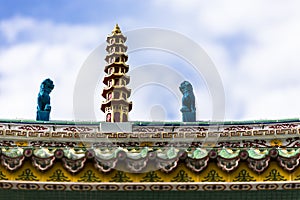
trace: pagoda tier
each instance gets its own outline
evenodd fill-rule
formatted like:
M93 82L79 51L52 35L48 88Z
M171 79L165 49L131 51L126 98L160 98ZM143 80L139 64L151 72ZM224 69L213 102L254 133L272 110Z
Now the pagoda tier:
M109 85L113 83L108 81L113 80L117 80L116 84L114 85L118 85L123 83L121 82L125 82L125 84L129 84L130 80L130 77L126 75L119 73L115 73L108 75L104 76L103 81L103 83L109 87L110 87Z
M128 58L129 57L122 52L114 52L106 56L105 61L110 64L113 63L123 62L127 62Z
M110 44L106 47L106 51L110 51L108 50L112 47L118 47L119 44L115 43L111 44ZM123 46L123 47L126 53L127 49L127 46Z
M127 100L127 96L128 98L131 94L131 90L125 87L119 86L111 86L113 87L105 88L104 88L102 93L102 97L106 98L106 101L108 101L112 99L122 99ZM112 94L111 95L111 96L108 95Z
M104 71L108 74L112 73L114 69L115 73L116 72L127 73L129 71L129 67L126 63L122 62L115 62L113 63L112 63L108 65L105 66ZM111 71L108 70L110 69Z
M125 111L127 111L127 112L131 111L132 107L132 102L125 101L124 99L111 99L113 100L103 102L101 108L102 111L105 112L107 111L105 109L107 108L109 112L110 107L112 107L117 109L124 109L122 110L129 109ZM124 107L122 108L123 107L119 105L124 105Z
M126 87L130 80L130 77L125 74L129 71L129 67L126 63L128 59L127 54L126 56L127 46L125 46L126 37L122 33L118 25L117 24L111 34L107 38L107 48L106 46L107 55L105 59L106 65L104 68L104 72L107 74L104 76L103 83L107 86L103 88L102 96L106 99L104 100L101 106L101 110L105 113L106 118L106 122L128 122L128 113L132 108L132 102L127 100L131 94L131 90Z

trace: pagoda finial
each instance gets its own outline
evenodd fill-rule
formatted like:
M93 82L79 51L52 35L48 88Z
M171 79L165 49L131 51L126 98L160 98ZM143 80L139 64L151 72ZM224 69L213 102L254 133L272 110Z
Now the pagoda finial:
M131 90L127 88L128 83L129 85L130 77L126 74L130 68L126 63L128 59L126 52L127 48L126 44L125 46L126 38L122 33L117 23L111 34L107 36L107 48L106 46L107 55L105 58L106 64L103 71L107 74L104 77L103 82L106 86L103 88L102 95L106 100L102 102L101 109L105 114L105 118L106 122L128 122L128 114L132 108L132 102L128 100L131 94Z
M113 30L112 29L112 34L116 34L121 33L120 27L119 26L117 22L116 24Z

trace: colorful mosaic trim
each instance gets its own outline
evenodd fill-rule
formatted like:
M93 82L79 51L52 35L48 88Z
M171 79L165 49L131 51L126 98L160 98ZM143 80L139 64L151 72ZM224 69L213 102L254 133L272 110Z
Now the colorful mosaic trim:
M74 183L69 183L65 182L59 183L51 183L42 182L38 183L34 182L19 182L1 181L0 189L11 190L36 190L59 191L248 191L271 190L291 190L300 189L300 183L298 182L280 183L282 182L268 182L246 183L192 183L120 183L99 183L95 184L91 183Z
M270 161L276 161L282 169L290 172L294 170L299 166L300 152L300 148L243 148L208 148L180 149L173 147L167 147L155 149L146 147L134 148L109 148L105 147L88 149L84 148L45 148L41 147L29 148L13 147L15 148L1 147L1 164L10 171L14 171L20 168L23 164L25 160L30 160L33 166L40 171L45 171L52 167L55 162L61 162L66 170L72 173L76 173L83 169L87 161L92 162L95 168L103 172L108 172L120 166L125 170L134 173L138 173L146 171L151 167L167 172L174 170L180 163L184 163L186 167L195 172L201 172L206 168L210 162L215 162L219 168L226 172L230 172L236 169L243 161L252 170L257 173L261 173L266 170L269 166Z

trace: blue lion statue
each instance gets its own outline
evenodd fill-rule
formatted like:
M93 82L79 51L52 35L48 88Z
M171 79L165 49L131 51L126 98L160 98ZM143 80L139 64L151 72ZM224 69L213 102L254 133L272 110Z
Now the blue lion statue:
M183 81L185 82L182 82L179 88L183 95L182 100L182 107L180 110L182 113L182 121L185 122L195 122L196 120L196 111L195 102L195 98L192 85L187 81Z
M45 121L49 121L50 113L51 109L50 102L50 94L54 87L53 81L52 80L48 78L43 81L40 86L40 90L38 94L37 103L38 103L37 108L37 113L36 120Z

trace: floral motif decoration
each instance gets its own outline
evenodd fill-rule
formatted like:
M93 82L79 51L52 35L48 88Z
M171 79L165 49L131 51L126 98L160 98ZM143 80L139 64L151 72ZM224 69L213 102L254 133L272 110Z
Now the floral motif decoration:
M216 170L212 170L208 172L207 177L206 175L202 181L205 182L223 182L225 181L223 177L218 174Z
M265 177L264 181L286 181L287 179L279 173L277 169L273 169L269 172L268 176Z
M191 178L193 177L188 176L188 175L184 170L180 170L174 178L173 176L173 180L172 178L171 182L193 182L195 181Z
M51 175L47 181L60 182L69 182L70 180L63 172L61 169L57 169L57 171L56 169L52 175Z
M162 178L158 176L156 172L155 171L151 171L147 173L146 174L140 181L141 182L163 182Z
M82 175L78 181L79 182L101 182L101 181L95 174L92 170L88 170L84 173L83 177Z
M29 181L38 181L38 180L37 176L34 175L32 171L28 168L26 169L21 173L23 174L18 175L18 179L17 177L16 180Z
M114 175L110 181L111 182L134 182L130 179L131 178L127 176L125 172L121 171L117 171L115 175L115 177Z
M250 175L249 172L248 172L244 169L242 170L238 173L238 174L233 180L233 182L245 182L256 181L253 176Z

